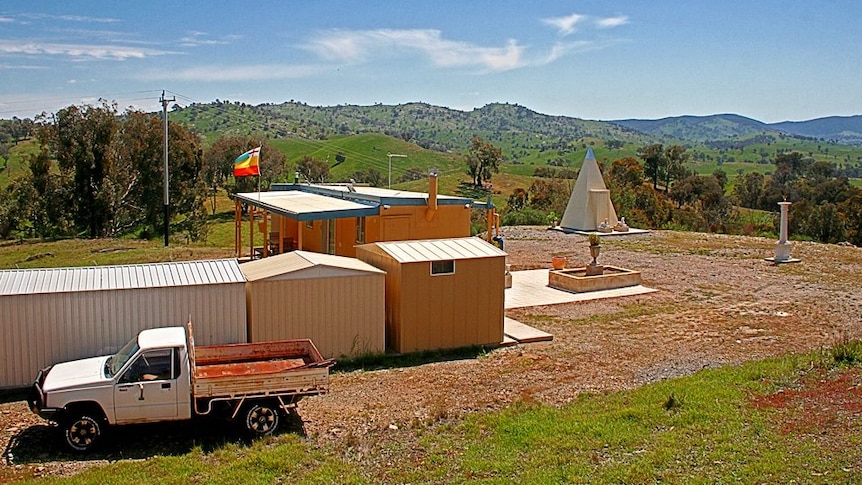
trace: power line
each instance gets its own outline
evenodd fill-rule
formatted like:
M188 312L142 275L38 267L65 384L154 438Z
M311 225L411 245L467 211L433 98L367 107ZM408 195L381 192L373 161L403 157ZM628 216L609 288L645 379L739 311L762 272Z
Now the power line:
M4 101L0 101L0 105L5 106L25 105L26 104L43 105L46 103L67 103L74 104L79 103L84 99L105 99L152 93L156 94L160 91L154 90L145 90L141 91L136 91L95 95L84 95L27 99ZM159 100L158 96L128 99L125 101ZM14 113L21 110L6 110L0 112L2 114ZM41 109L40 112L48 112L55 108Z

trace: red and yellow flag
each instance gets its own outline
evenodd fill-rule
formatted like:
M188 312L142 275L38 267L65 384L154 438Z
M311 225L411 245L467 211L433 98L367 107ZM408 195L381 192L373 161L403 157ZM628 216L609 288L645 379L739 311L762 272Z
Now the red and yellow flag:
M260 151L261 147L257 147L246 152L235 159L234 166L234 177L260 175L259 166Z

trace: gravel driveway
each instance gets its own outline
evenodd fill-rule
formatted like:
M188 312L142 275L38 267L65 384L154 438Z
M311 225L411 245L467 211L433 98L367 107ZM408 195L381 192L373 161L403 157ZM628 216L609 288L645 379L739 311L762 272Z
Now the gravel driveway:
M381 445L386 439L412 440L413 430L474 412L499 409L521 400L561 406L582 392L624 389L663 379L690 374L701 369L828 346L847 338L862 339L862 248L795 242L792 254L803 262L776 266L762 259L774 255L774 240L736 236L660 231L638 235L604 238L600 262L642 271L644 285L660 291L646 295L508 310L507 316L555 335L553 342L497 349L468 358L380 370L335 373L329 395L304 400L292 429L304 435L307 441L350 451L349 459L372 467L387 459ZM186 452L195 445L216 448L221 441L241 439L235 430L225 431L205 423L191 426L159 425L124 430L122 444L82 460L64 451L52 431L20 401L8 398L0 404L0 448L5 450L0 482L33 475L66 475L107 461ZM589 260L586 238L535 227L505 227L503 232L512 270L550 267L552 255L565 255L571 263Z

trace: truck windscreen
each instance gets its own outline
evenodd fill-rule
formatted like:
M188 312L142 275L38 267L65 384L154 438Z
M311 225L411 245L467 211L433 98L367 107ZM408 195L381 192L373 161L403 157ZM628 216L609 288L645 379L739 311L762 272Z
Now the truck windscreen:
M106 377L112 377L123 368L126 363L132 356L136 354L139 348L137 342L137 337L135 337L125 345L113 356L106 361L105 368Z

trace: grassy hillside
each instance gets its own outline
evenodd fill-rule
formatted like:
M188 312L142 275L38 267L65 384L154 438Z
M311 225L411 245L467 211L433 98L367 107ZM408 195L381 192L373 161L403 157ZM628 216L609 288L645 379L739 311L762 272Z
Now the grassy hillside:
M96 466L68 479L46 478L34 483L282 483L548 483L855 483L860 461L860 423L829 400L843 396L835 391L822 397L822 407L816 408L818 420L831 423L827 432L809 433L799 396L816 396L857 376L862 350L856 341L830 353L788 357L699 372L691 376L649 384L633 390L607 393L584 393L560 409L524 401L498 412L479 412L459 421L441 417L407 438L396 427L376 449L328 445L290 433L247 444L214 439L185 450L182 445L171 445L174 452L141 460L123 460ZM852 386L845 396L852 398Z
M8 159L4 165L0 166L0 188L5 187L13 179L27 172L26 163L27 158L32 154L37 154L38 148L36 142L32 140L21 142L11 148Z
M222 101L214 103L194 105L174 111L171 119L188 125L211 141L219 134L258 133L276 141L292 161L305 154L332 161L334 176L341 178L359 169L375 168L383 173L389 170L385 154L407 152L412 158L393 160L393 181L415 161L419 169L437 165L445 175L464 171L451 155L465 153L474 134L502 148L506 160L502 172L519 176L532 176L537 166L579 167L588 147L593 148L599 161L606 163L627 156L635 156L640 147L651 143L684 144L692 155L690 168L703 175L722 167L731 178L752 171L770 173L775 155L793 149L819 161L831 162L840 168L862 167L862 148L773 131L767 124L735 115L721 115L706 117L681 117L655 121L628 120L629 126L613 123L539 114L519 105L496 103L468 112L420 103L393 105L317 107L295 102L254 106ZM340 150L347 158L343 166L334 166L334 156ZM438 154L424 159L420 147ZM365 136L388 135L391 140ZM409 145L397 145L395 139Z
M392 157L392 175L393 185L409 168L418 168L426 172L431 168L436 168L444 175L453 175L464 170L463 158L455 154L437 152L424 149L415 144L381 134L367 133L350 136L337 136L327 140L315 140L292 137L275 140L271 143L288 157L289 162L294 163L306 155L329 162L332 178L338 180L348 177L355 171L373 169L378 170L386 180L389 169L389 154L406 155L406 158ZM336 161L336 154L342 154L345 160L340 163Z

